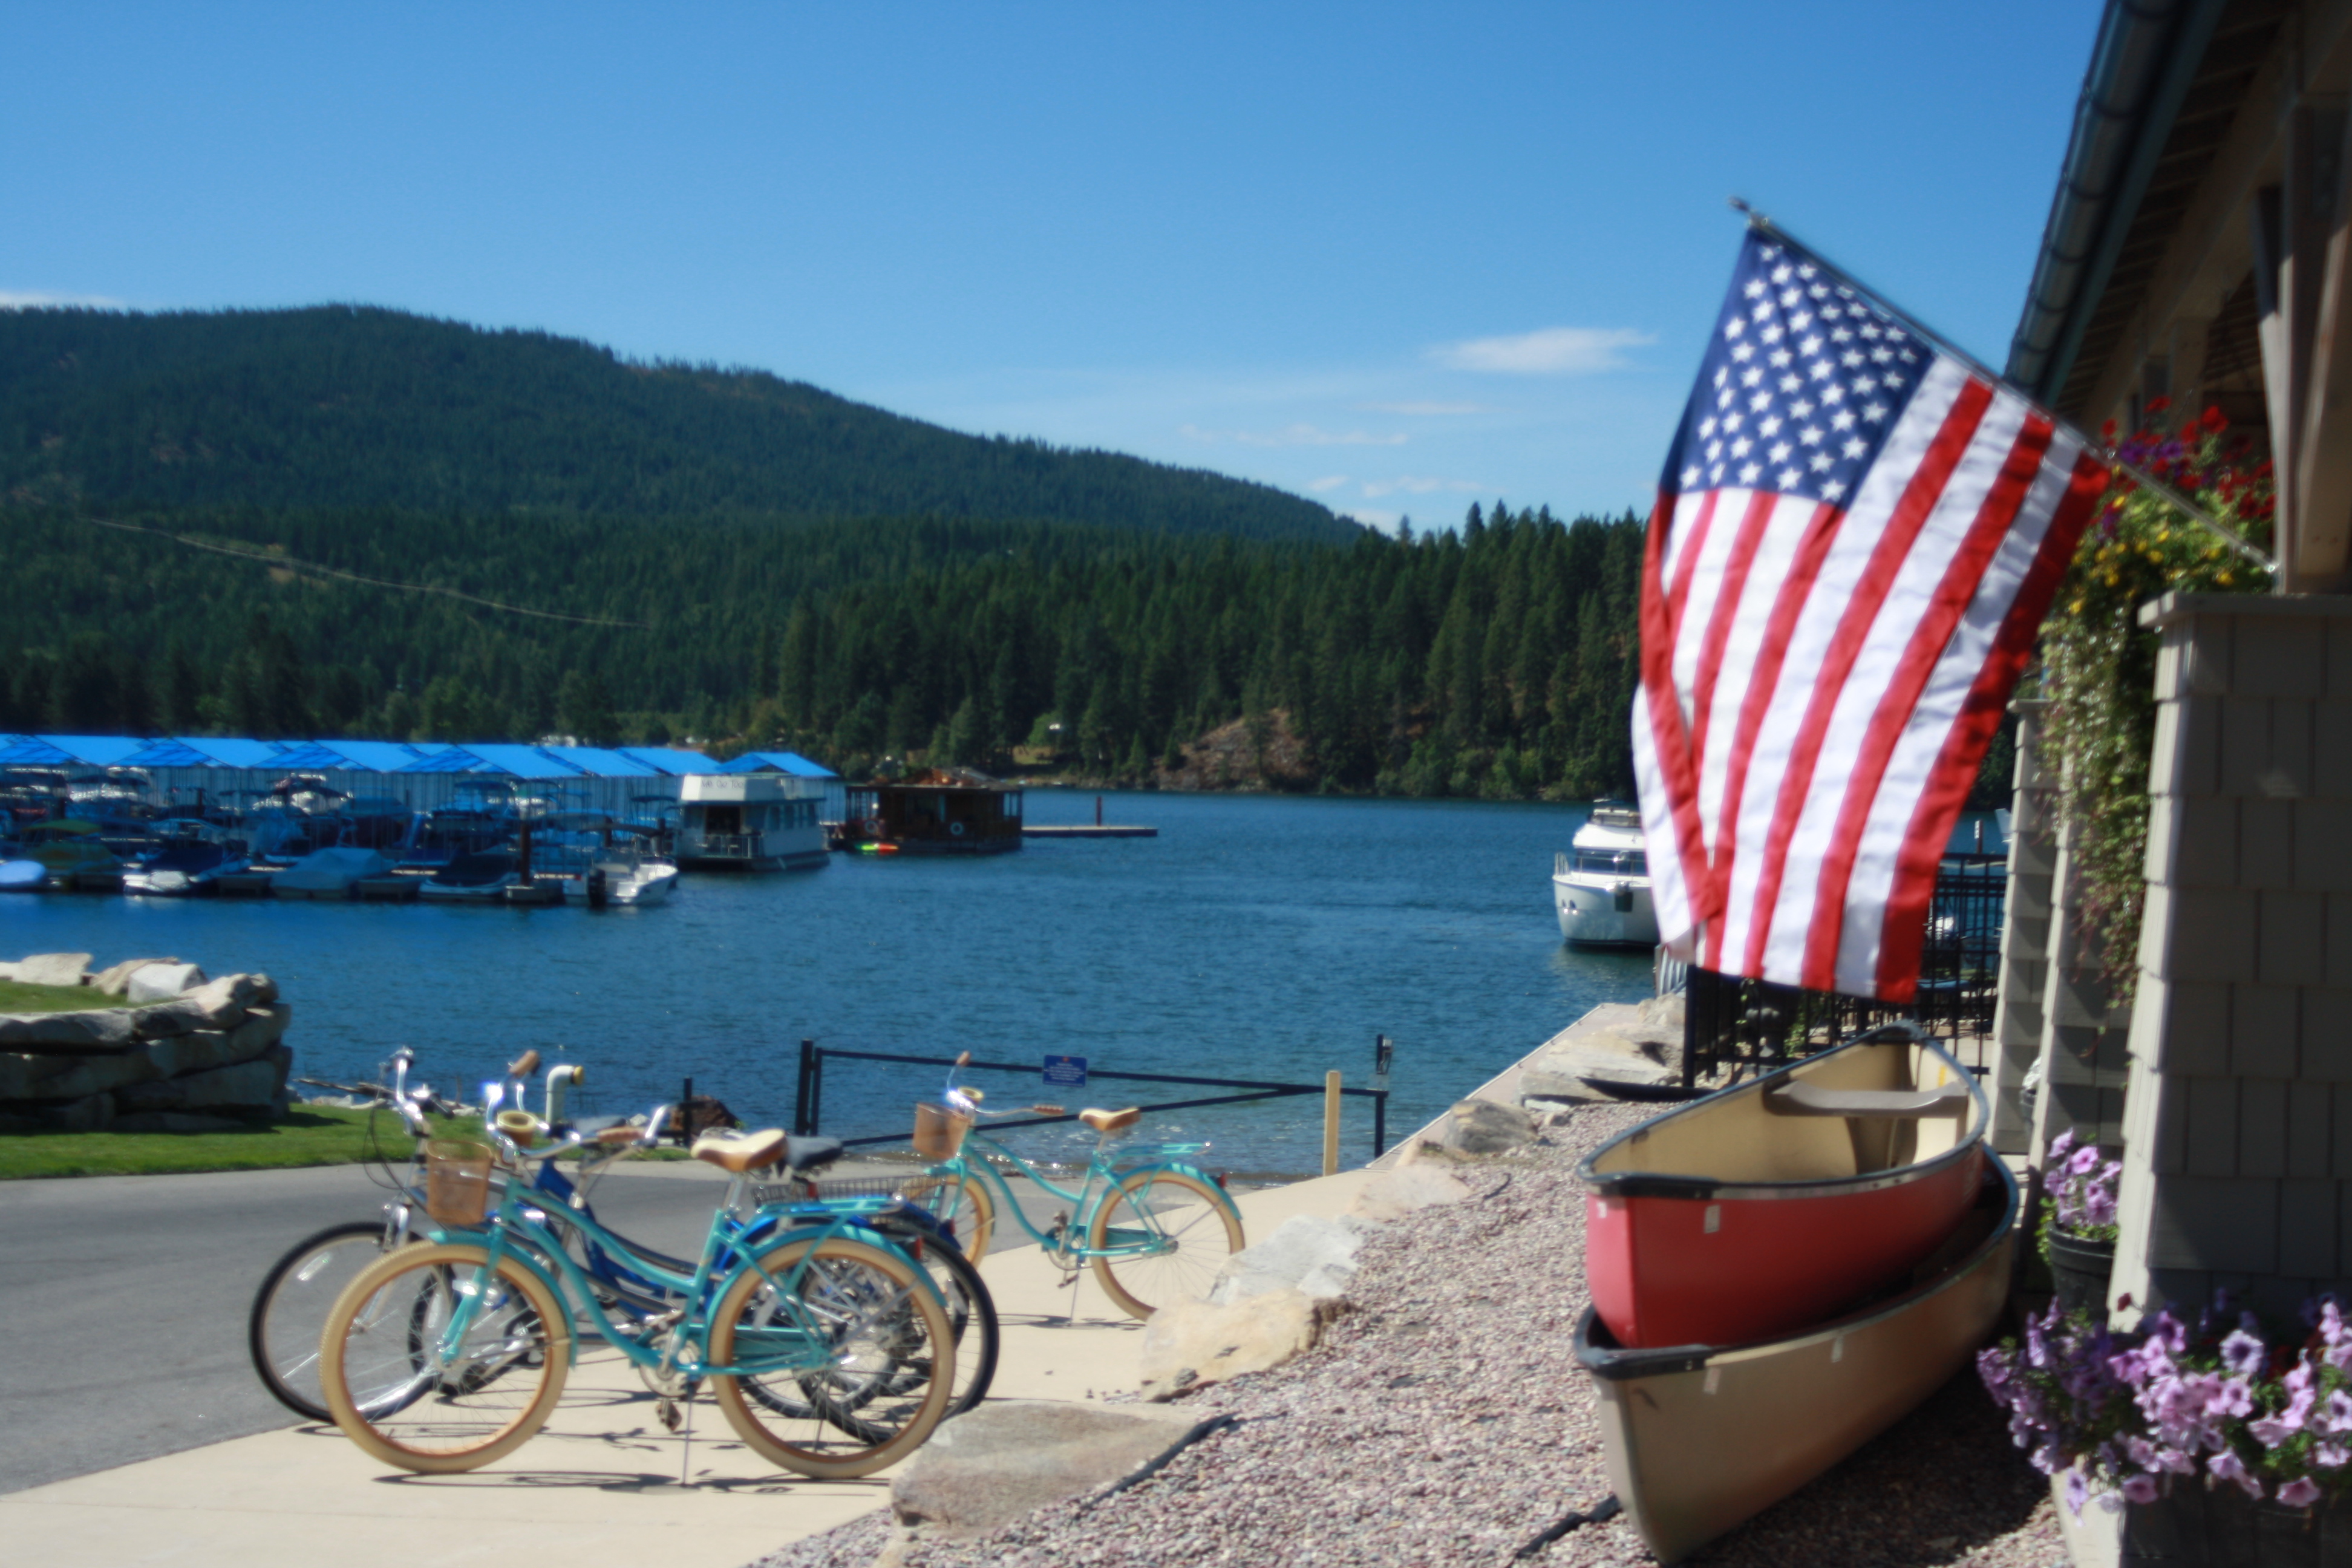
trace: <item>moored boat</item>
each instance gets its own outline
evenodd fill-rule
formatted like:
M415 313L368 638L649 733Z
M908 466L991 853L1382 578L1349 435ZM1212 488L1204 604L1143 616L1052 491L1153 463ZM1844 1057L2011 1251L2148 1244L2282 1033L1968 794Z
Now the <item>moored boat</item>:
M358 880L389 875L393 863L374 849L348 847L331 847L313 851L271 879L273 889L279 897L319 899L343 899L351 897L353 886Z
M123 870L121 888L124 894L173 897L193 896L214 890L220 877L247 869L249 862L243 853L215 840L197 837L179 837L164 840L159 848Z
M1933 1254L1969 1209L1980 1184L1990 1107L1969 1072L1912 1025L1895 1022L1768 1075L1672 1110L1602 1145L1579 1169L1587 1185L1587 1276L1595 1307L1618 1342L1631 1347L1745 1343L1791 1331L1845 1308Z
M418 894L426 900L461 901L502 901L507 889L521 882L518 858L513 854L500 849L457 856L423 881Z
M98 824L76 818L41 822L22 830L20 860L40 865L44 874L39 883L26 883L26 874L18 870L11 884L69 889L79 877L118 871L123 867L121 858L101 839Z
M1655 945L1658 931L1646 865L1645 843L1638 808L1622 802L1599 801L1573 837L1570 850L1556 855L1552 879L1556 911L1563 941L1582 945Z
M2018 1186L2001 1162L1988 1164L1963 1220L1895 1293L1848 1314L1776 1340L1729 1347L1685 1345L1629 1350L1590 1309L1576 1331L1576 1356L1598 1384L1605 1461L1615 1497L1658 1560L1671 1564L1801 1487L1909 1413L1959 1370L1994 1328L2009 1291L2018 1211Z

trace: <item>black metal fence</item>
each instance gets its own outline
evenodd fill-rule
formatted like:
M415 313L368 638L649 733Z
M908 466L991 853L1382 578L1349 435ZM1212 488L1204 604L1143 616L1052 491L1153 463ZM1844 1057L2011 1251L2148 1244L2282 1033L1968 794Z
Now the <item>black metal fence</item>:
M1088 1068L1087 1080L1115 1080L1239 1089L1246 1092L1144 1104L1137 1108L1148 1112L1327 1094L1326 1086L1106 1070ZM859 1060L941 1068L956 1068L957 1059L818 1047L814 1040L802 1040L793 1126L795 1136L819 1133L826 1060ZM1387 1088L1341 1087L1338 1092L1344 1097L1370 1099L1373 1110L1372 1155L1376 1158L1386 1150ZM1014 1073L1042 1084L1044 1063L1006 1064L973 1060L961 1064L966 1072ZM991 1131L1076 1121L1076 1113L1064 1112L992 1121ZM842 1140L849 1147L904 1143L911 1140L911 1109L908 1127L894 1133ZM1388 1060L1385 1037L1381 1039L1379 1075L1385 1079Z
M1686 1089L1725 1069L1760 1071L1826 1047L1874 1025L1899 1018L1914 1021L1930 1037L1952 1041L1990 1036L1998 989L2000 947L2005 914L2007 861L2001 855L1947 854L1939 867L1923 943L1920 978L1914 1004L1906 1005L1748 980L1692 966L1687 970L1683 1080Z

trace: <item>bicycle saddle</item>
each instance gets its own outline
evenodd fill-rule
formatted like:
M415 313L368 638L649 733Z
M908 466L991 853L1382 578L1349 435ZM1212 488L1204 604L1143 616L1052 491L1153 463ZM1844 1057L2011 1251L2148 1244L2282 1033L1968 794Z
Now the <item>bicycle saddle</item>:
M740 1134L711 1132L698 1137L691 1147L692 1156L738 1174L775 1163L785 1153L791 1140L781 1129L767 1129Z
M1114 1111L1097 1109L1083 1110L1077 1119L1087 1127L1101 1133L1107 1133L1123 1129L1139 1121L1141 1114L1139 1108L1131 1107Z

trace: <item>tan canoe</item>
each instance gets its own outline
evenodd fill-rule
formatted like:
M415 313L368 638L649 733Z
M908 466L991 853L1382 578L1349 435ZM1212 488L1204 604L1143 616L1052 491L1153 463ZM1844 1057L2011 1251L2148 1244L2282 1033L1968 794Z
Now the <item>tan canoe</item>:
M1619 1348L1590 1309L1577 1331L1577 1357L1598 1382L1607 1464L1615 1496L1661 1563L1672 1563L1800 1488L1907 1414L1952 1376L1990 1336L2008 1295L2019 1207L2018 1186L2003 1163L1992 1161L1979 1201L1941 1250L1920 1265L1910 1286L1889 1298L1789 1337L1736 1347L1687 1346L1632 1350Z

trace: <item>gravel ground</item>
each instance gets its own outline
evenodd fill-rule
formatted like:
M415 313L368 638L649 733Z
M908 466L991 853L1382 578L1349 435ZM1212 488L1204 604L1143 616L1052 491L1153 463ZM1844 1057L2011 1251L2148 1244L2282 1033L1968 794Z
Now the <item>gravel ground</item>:
M1555 1522L1609 1496L1593 1391L1571 1356L1571 1331L1583 1307L1581 1196L1573 1168L1583 1153L1644 1118L1633 1106L1583 1109L1525 1154L1463 1167L1473 1200L1406 1216L1368 1238L1345 1315L1316 1351L1283 1367L1203 1390L1183 1403L1239 1419L1133 1489L1055 1506L978 1542L910 1542L902 1568L1058 1568L1067 1566L1503 1564ZM2043 1568L2066 1562L2045 1485L2011 1445L1990 1401L1968 1372L1864 1451L1689 1560L1719 1565L1981 1564L1988 1568ZM880 1511L764 1559L756 1568L869 1568L895 1533ZM1653 1562L1622 1518L1579 1527L1529 1556L1543 1568Z

